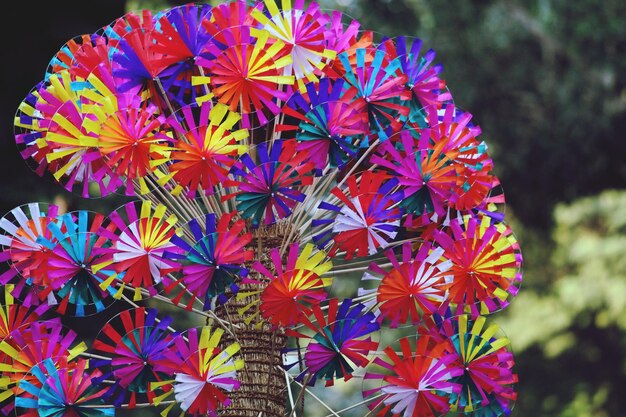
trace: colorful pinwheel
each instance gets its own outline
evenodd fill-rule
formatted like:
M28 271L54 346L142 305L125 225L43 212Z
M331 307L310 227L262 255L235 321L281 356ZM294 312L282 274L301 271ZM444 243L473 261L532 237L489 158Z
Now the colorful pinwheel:
M339 305L338 299L331 299L328 303L328 311L324 312L319 306L313 307L309 315L311 319L304 315L301 320L304 325L315 333L311 336L295 331L286 332L296 337L310 340L306 348L304 359L305 370L301 373L300 378L305 378L308 384L313 385L317 379L323 378L327 386L333 386L335 379L342 378L346 381L351 379L356 368L364 368L370 361L369 356L371 352L377 349L379 343L372 338L372 334L380 329L373 312L366 312L366 306L359 303L353 303L351 299L346 299Z
M100 312L113 302L112 291L101 290L101 284L115 274L113 270L102 267L99 263L101 259L101 250L111 246L111 241L99 234L101 229L106 229L105 218L102 214L81 210L60 215L57 222L47 225L54 239L39 238L37 242L52 252L48 260L47 285L40 291L40 296L46 296L51 293L55 296L47 302L56 305L56 309L63 314L83 316Z
M238 157L247 151L247 146L241 143L250 135L246 129L231 130L241 118L238 114L229 112L225 105L220 104L213 106L208 102L198 106L185 106L168 121L176 134L177 140L173 143L170 155L171 163L167 167L168 173L156 174L161 176L159 182L163 184L172 179L176 184L171 193L176 194L183 192L190 197L205 194L213 194L215 188L224 182L227 178L229 171L235 163Z
M216 411L231 404L227 394L239 388L240 384L236 373L244 368L243 360L235 357L241 347L236 343L224 346L221 341L224 330L217 328L203 327L188 329L183 336L176 339L175 344L175 349L166 361L173 370L173 379L152 384L153 387L171 386L171 389L153 400L158 405L173 394L175 402L165 408L163 415L167 415L176 403L185 414L195 416L217 416Z
M306 84L306 94L298 93L294 94L283 109L283 114L294 118L293 124L284 124L276 127L277 132L289 132L296 131L295 137L298 142L298 151L307 151L319 175L327 167L340 169L357 156L360 148L360 143L369 129L366 115L360 103L352 98L356 95L357 89L350 89L344 93L344 81L340 79L333 81L327 78L319 80L319 85L311 84Z
M332 267L332 262L327 260L325 252L321 251L313 252L315 246L309 243L300 252L298 244L293 244L289 249L284 267L278 248L273 249L269 255L272 260L271 271L258 260L253 266L254 270L262 275L261 279L253 282L264 289L256 291L247 291L239 296L244 297L260 293L259 305L258 307L263 318L278 327L289 327L301 322L302 316L326 299L328 295L325 290L332 282L332 277L323 277Z
M434 348L430 346L428 337L419 337L416 342L413 338L405 337L398 341L399 353L394 350L395 344L384 349L383 356L376 357L364 377L365 381L377 381L378 385L373 388L368 388L363 391L364 397L373 397L373 401L367 405L377 416L410 417L435 417L445 415L450 409L450 395L458 395L462 387L454 380L463 373L462 369L451 365L455 359L455 355L445 351L442 345Z
M435 235L435 242L444 249L446 258L452 263L448 272L452 277L449 287L448 303L456 306L459 311L475 315L492 313L507 306L517 293L521 280L521 269L522 258L518 243L509 226L502 223L494 223L489 216L467 216L452 220L449 227L450 234L441 231Z
M120 298L124 290L127 286L134 291L133 300L141 300L144 296L142 290L146 292L149 297L158 293L162 283L170 283L166 275L179 269L178 264L165 256L166 251L175 251L176 247L170 242L175 233L176 216L167 213L167 208L161 204L154 206L148 201L128 203L109 215L109 219L115 230L103 231L103 235L112 241L112 245L105 251L107 255L96 268L111 268L116 272L109 275L107 280L103 281L102 286L114 292L115 298Z
M400 201L401 193L393 192L398 182L381 172L366 171L361 174L357 174L348 178L345 187L336 187L331 192L335 199L329 200L320 204L319 209L331 211L331 218L322 218L313 220L312 225L321 229L313 239L322 248L330 245L329 255L334 256L339 252L344 252L347 260L355 256L362 257L374 254L387 247L397 234L402 214L396 205Z
M239 190L232 194L224 196L224 201L234 196L237 203L237 209L243 219L250 219L254 226L274 224L278 220L289 216L296 204L303 202L306 196L303 192L303 188L313 182L312 172L313 164L307 161L307 153L296 153L295 141L275 141L270 149L268 142L261 143L254 151L258 163L253 158L253 154L247 153L241 157L241 163L234 166L232 172L238 179L225 182L226 186L235 187Z
M253 259L254 254L252 250L246 248L252 237L250 233L243 233L245 226L243 219L232 221L235 213L223 215L217 223L215 214L207 214L202 222L195 219L189 222L185 227L185 231L190 233L194 239L189 239L176 235L172 236L171 243L181 250L177 252L164 252L165 257L172 259L180 263L182 267L179 272L181 277L164 289L168 294L181 285L185 288L172 301L177 304L185 294L191 294L191 298L186 307L191 308L196 298L203 301L203 308L207 311L216 300L224 303L227 299L227 291L233 293L237 292L237 279L244 277L248 274L248 269L243 265Z
M75 417L111 417L115 415L115 409L106 405L102 396L105 388L92 385L92 379L97 378L100 374L99 370L88 371L88 361L80 359L73 363L54 363L51 359L46 359L31 372L36 379L35 385L23 379L18 386L24 391L16 399L17 415L21 417L31 415L30 410L36 410L37 415L42 416Z
M157 318L157 309L134 308L124 311L110 320L102 329L92 346L93 350L103 356L111 358L95 363L100 367L108 367L109 371L95 380L100 382L110 377L114 378L115 383L108 388L103 396L117 406L127 402L133 408L137 402L137 398L144 398L152 402L155 395L152 383L167 380L172 376L170 368L165 364L165 360L172 349L178 334L170 331L169 326L172 321L172 317Z
M392 267L388 272L375 263L370 264L369 272L364 275L363 280L377 280L377 287L371 290L361 289L361 295L369 294L377 300L381 314L380 318L390 320L390 327L396 327L400 324L407 324L417 325L422 321L422 316L431 314L439 310L448 297L446 291L452 277L447 273L451 267L451 262L443 258L444 250L440 248L434 248L428 243L423 244L417 252L413 254L412 245L408 242L402 245L400 261L392 249L388 249L385 253ZM383 277L376 279L375 274Z

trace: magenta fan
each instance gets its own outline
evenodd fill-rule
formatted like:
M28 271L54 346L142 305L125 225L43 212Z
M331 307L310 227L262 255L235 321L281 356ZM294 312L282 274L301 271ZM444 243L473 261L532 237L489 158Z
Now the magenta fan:
M149 408L164 416L294 417L319 409L330 415L367 415L402 417L436 417L451 414L481 417L509 416L516 401L517 374L510 343L491 318L514 301L522 281L522 253L504 214L505 201L483 133L471 114L454 103L435 52L415 37L383 38L380 43L355 20L312 2L264 0L253 3L234 1L217 5L190 3L159 11L132 11L90 34L77 34L56 53L17 109L14 122L17 151L37 175L84 198L99 198L118 207L107 214L29 201L0 218L0 283L4 293L0 317L0 412L7 416L110 417L124 409L123 415L144 415ZM68 325L76 320L102 320L96 335L89 336ZM363 396L346 404L344 390Z

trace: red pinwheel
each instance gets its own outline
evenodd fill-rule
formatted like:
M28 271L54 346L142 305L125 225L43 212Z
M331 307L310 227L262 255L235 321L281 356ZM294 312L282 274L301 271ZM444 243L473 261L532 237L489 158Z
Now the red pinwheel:
M280 106L275 100L287 101L288 95L283 91L282 86L293 84L293 76L282 75L282 69L291 62L291 58L287 56L275 59L283 46L282 42L268 43L269 32L260 32L257 38L253 39L250 28L243 26L236 29L236 35L241 38L241 42L222 50L216 44L208 46L208 53L217 57L212 60L198 59L198 64L206 67L211 75L207 77L196 77L196 83L209 83L211 93L198 101L205 101L215 96L218 102L227 105L231 111L241 114L243 128L250 128L253 123L260 126L267 124L271 118L280 112ZM231 39L235 35L231 34L226 38Z
M332 262L326 260L326 254L322 251L313 252L314 245L308 244L300 252L298 244L293 244L289 249L284 267L278 248L273 248L269 255L272 261L271 271L258 260L252 267L263 276L268 282L260 293L260 310L262 317L277 327L290 327L301 322L303 315L309 312L311 308L318 305L328 297L325 288L332 284L332 278L322 276L332 268ZM252 281L259 285L264 284L259 281Z
M26 306L37 305L45 300L45 295L39 291L49 285L48 272L50 268L49 262L52 253L49 248L42 244L42 240L57 243L48 227L49 223L56 222L59 209L56 205L31 203L13 209L0 220L0 229L3 233L0 237L0 260L7 263L8 268L0 276L0 283L6 285L10 283L14 284L13 291L14 296L19 298Z
M98 104L87 108L84 112L89 116L84 120L84 125L88 138L83 138L81 142L97 147L105 163L124 185L124 191L127 196L134 196L137 188L137 194L145 194L150 191L146 179L156 167L166 162L170 151L170 138L165 132L165 116L161 114L157 106L148 102L133 94L126 94L117 96L105 98L106 104L102 105Z
M392 345L385 348L381 356L376 357L368 369L363 380L377 383L374 388L364 388L363 397L372 399L368 406L376 416L411 417L438 417L446 414L450 410L449 396L458 394L462 386L454 381L463 371L459 368L451 366L456 356L445 350L443 345L432 346L428 337L422 335L416 339L412 337L405 337ZM401 351L395 351L396 344Z
M375 289L362 291L362 294L369 294L378 301L382 319L390 320L390 327L394 328L401 324L409 323L417 326L421 321L423 316L431 314L439 310L446 300L446 290L451 279L448 271L451 267L451 262L441 258L445 251L438 247L434 249L430 243L424 243L413 256L411 243L402 244L401 259L400 261L392 249L388 249L385 253L392 267L390 270L385 270L375 263L370 264L369 271L383 278L376 278L368 273L363 279L376 279L377 285Z
M334 256L338 253L345 253L345 259L349 260L355 256L362 257L374 254L388 246L389 242L395 238L400 224L401 212L396 206L402 195L393 191L398 182L394 179L390 180L388 176L382 172L366 171L348 178L345 187L336 187L330 192L336 199L330 199L320 204L319 209L329 210L332 217L316 219L312 222L312 226L322 228L313 238L319 246L323 248L330 244L329 256Z
M182 192L189 197L206 194L214 194L214 188L223 183L227 178L229 171L235 163L239 155L243 154L248 148L241 143L249 136L248 130L242 129L232 130L240 119L239 115L231 112L223 105L213 106L207 102L199 106L187 106L183 108L169 119L169 123L177 136L177 140L173 143L170 155L171 163L167 167L168 174L162 173L161 182L172 180L177 184L171 192L177 194Z

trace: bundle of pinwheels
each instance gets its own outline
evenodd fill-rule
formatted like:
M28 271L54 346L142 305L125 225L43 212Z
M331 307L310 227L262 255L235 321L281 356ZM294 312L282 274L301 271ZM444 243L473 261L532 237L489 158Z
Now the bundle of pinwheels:
M1 410L7 416L113 416L118 409L156 408L163 415L270 417L301 414L304 402L318 403L328 416L361 409L364 415L415 417L454 414L490 417L508 415L515 403L517 378L509 341L490 317L510 304L520 287L522 259L519 245L504 218L504 197L479 127L470 114L454 105L432 50L424 50L419 39L406 37L374 39L374 35L338 11L324 11L315 3L267 0L253 4L237 1L214 6L192 3L157 12L128 13L107 26L69 40L51 60L42 80L26 96L14 117L17 149L35 172L86 198L128 199L110 214L78 209L67 213L52 203L27 203L12 210L0 220L0 249L4 308L0 310ZM101 315L114 304L119 310L89 343L63 324L62 318ZM331 390L338 380L363 392L362 402L339 406L315 389ZM198 325L176 329L176 321L158 307L177 306Z

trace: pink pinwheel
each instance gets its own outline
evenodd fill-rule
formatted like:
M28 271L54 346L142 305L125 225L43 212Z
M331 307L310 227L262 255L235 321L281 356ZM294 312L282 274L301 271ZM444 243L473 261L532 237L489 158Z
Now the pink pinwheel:
M202 222L196 219L191 220L185 228L194 239L188 239L175 235L171 237L171 242L178 250L164 252L164 257L179 262L182 266L179 272L180 278L174 280L165 289L166 293L171 293L178 288L178 294L171 299L175 304L179 304L183 296L190 294L191 298L186 307L191 309L196 298L203 301L203 308L207 311L216 300L222 303L228 301L227 292L235 293L238 288L236 283L237 279L244 277L248 274L248 270L244 265L253 259L253 251L245 248L252 239L252 235L244 232L245 225L243 219L233 220L235 213L222 215L218 223L214 214L207 214Z

